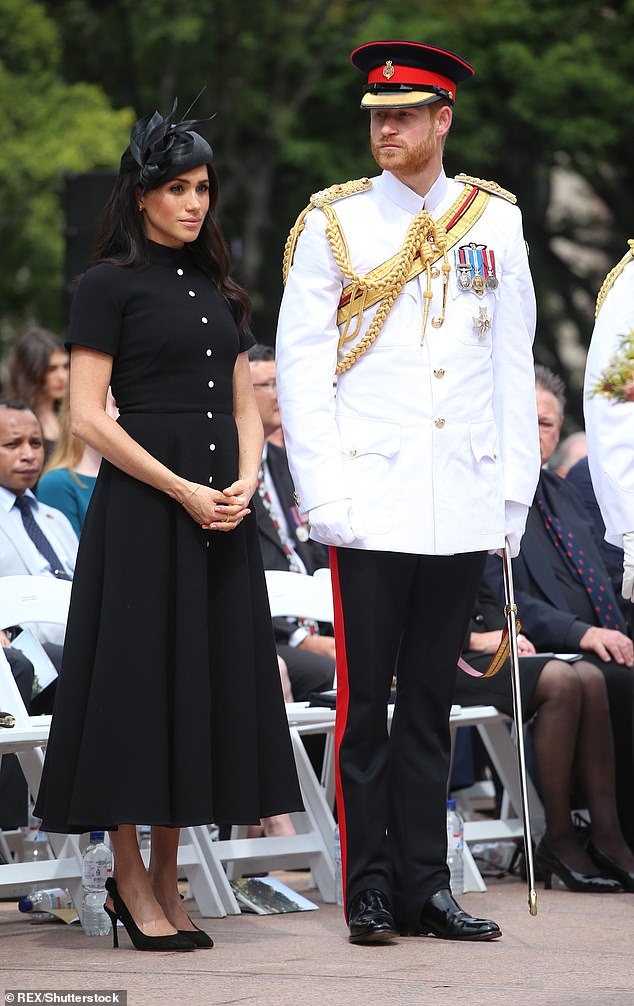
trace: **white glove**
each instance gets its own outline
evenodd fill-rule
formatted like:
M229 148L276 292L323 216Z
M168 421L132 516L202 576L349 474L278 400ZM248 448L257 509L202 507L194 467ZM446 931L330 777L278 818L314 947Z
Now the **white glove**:
M634 530L623 534L623 547L624 551L623 570L622 595L625 599L634 602Z
M507 500L505 503L505 536L509 542L511 557L514 558L519 554L521 540L524 533L529 507L516 501ZM489 551L491 554L503 556L504 548Z
M311 528L319 538L335 546L348 545L357 540L364 540L366 536L365 530L360 524L358 520L354 520L350 499L343 499L330 502L311 509L308 513Z

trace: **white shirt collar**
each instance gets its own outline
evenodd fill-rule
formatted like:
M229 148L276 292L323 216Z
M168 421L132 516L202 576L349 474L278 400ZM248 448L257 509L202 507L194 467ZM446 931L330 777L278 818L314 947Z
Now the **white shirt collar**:
M15 502L17 494L6 488L0 486L0 505L5 512L9 513ZM34 502L34 509L37 509L37 499L31 490L27 489L24 494Z
M388 198L402 209L414 215L426 209L431 215L444 198L448 188L448 181L443 167L426 195L423 198L399 180L390 171L384 171L379 179L381 189Z

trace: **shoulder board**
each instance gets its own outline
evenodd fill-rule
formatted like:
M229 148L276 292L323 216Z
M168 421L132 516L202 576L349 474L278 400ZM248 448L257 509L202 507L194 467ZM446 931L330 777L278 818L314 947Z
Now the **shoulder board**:
M372 183L368 177L332 185L311 195L310 200L311 205L318 208L336 201L343 198L371 189Z
M628 239L628 250L620 261L607 275L598 293L595 308L595 318L597 317L609 292L615 281L625 268L634 258L634 239Z
M455 176L455 181L472 184L490 193L501 197L514 204L517 204L517 197L509 191L502 188L499 184L494 181L485 180L462 173Z

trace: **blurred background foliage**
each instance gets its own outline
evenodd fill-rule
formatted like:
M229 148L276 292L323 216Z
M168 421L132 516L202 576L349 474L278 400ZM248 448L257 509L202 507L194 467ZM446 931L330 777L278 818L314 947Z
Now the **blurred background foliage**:
M214 146L221 189L221 220L234 257L234 272L253 294L255 334L272 344L281 290L280 261L286 234L311 192L332 183L376 172L368 152L366 115L357 107L364 79L348 62L352 47L375 38L408 38L431 42L458 52L475 65L476 77L460 91L446 157L447 173L462 171L493 179L519 195L540 309L536 356L562 374L570 388L571 428L581 422L579 392L597 288L634 233L633 191L631 184L631 109L634 105L630 42L634 34L634 0L449 0L427 13L398 0L217 0L0 0L0 91L3 113L0 123L0 332L6 344L33 319L62 332L65 323L63 289L65 225L62 196L64 174L116 169L132 120L157 108L166 114L176 94L183 113L204 84L207 88L194 109L199 116L218 115L200 128Z

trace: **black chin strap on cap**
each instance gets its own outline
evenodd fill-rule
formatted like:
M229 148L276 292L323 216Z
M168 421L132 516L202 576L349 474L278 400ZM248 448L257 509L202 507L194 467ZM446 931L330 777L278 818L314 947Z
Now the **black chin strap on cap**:
M165 118L157 111L138 120L132 128L130 136L130 151L133 158L139 166L139 184L143 191L147 191L212 160L213 152L208 142L192 128L203 122L208 121L215 116L204 119L184 119L177 123L171 122L177 107L176 98L171 111Z

